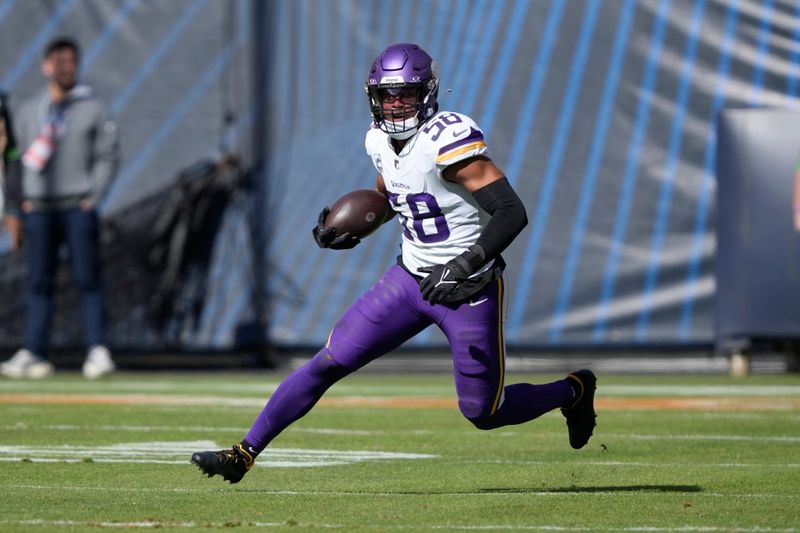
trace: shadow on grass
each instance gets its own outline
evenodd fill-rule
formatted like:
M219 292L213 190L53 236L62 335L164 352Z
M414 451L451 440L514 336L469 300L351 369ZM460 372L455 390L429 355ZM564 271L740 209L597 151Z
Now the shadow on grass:
M617 492L658 492L669 493L702 492L702 487L695 485L622 485L618 486L604 486L582 487L575 486L569 487L541 488L483 488L478 492L489 493L594 493Z
M569 494L579 493L638 492L661 493L693 493L702 492L702 487L695 485L618 485L620 486L564 487L545 488L541 487L512 487L480 488L473 490L457 490L453 491L433 490L398 490L376 491L365 490L361 491L342 491L335 494L342 495L348 494L359 495L377 495L420 496L495 494L556 494L560 493ZM264 493L269 494L277 491L259 489L245 489L240 492Z

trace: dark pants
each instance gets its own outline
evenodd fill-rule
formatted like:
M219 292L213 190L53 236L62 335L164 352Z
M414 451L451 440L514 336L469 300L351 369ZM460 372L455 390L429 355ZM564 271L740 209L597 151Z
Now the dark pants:
M52 319L55 276L58 264L59 248L66 241L74 278L81 292L81 310L87 347L104 343L105 326L104 319L104 307L99 256L99 241L98 218L96 212L75 208L61 211L42 211L25 214L24 223L26 240L25 245L28 279L26 298L27 314L27 323L25 339L25 348L38 355L46 357L49 345L48 337Z

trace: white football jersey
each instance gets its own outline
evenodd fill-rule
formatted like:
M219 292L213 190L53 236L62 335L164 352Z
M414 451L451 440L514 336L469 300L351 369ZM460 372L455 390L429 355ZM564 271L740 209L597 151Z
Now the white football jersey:
M480 208L473 196L462 185L446 181L441 174L449 165L477 155L489 155L482 131L472 119L462 114L444 111L438 113L425 122L416 134L408 140L400 153L395 154L389 135L375 126L367 132L365 143L366 150L377 170L383 177L392 208L397 212L396 218L403 228L402 259L406 269L421 276L428 274L419 272L420 268L445 263L465 251L476 242L490 215ZM475 275L491 267L491 261Z

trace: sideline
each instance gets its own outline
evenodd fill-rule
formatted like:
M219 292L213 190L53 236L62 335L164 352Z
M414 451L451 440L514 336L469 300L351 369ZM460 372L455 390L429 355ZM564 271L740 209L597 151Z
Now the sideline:
M616 411L621 410L725 411L800 411L800 398L737 397L629 398L597 398L595 404L598 410ZM52 404L75 405L207 405L223 406L262 407L265 403L263 398L238 398L207 396L128 394L82 394L12 393L0 395L0 404ZM321 407L344 408L429 409L448 409L457 408L456 397L369 396L323 397L317 405Z

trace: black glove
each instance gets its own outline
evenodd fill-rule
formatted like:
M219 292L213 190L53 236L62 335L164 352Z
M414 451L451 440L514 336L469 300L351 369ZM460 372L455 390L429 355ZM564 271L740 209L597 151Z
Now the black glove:
M329 207L325 206L319 215L317 226L313 228L312 233L315 241L320 248L327 248L339 250L342 249L351 249L360 243L360 239L348 232L337 236L335 227L325 225L325 220L329 212Z
M450 298L459 290L459 285L465 281L483 264L485 259L483 250L477 245L473 245L470 249L449 261L446 264L420 268L419 272L426 272L430 274L419 283L423 298L433 304L454 300Z

